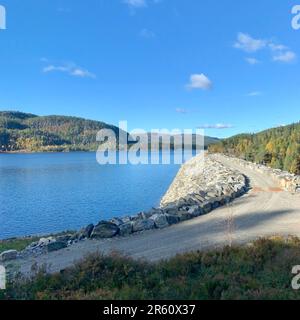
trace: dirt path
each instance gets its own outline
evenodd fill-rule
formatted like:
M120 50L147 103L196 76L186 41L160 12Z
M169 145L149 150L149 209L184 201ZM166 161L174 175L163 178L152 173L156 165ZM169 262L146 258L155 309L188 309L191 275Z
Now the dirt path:
M276 184L269 178L261 174L245 168L224 159L223 163L232 168L240 171L249 178L252 190L248 193L235 201L228 207L219 208L207 215L161 230L155 230L134 235L127 238L116 238L108 240L94 241L90 240L82 242L60 251L41 256L35 259L19 260L20 271L27 274L35 262L40 266L46 264L50 272L59 271L71 265L89 253L100 251L106 253L116 251L129 255L135 258L141 258L155 261L168 258L180 253L195 250L201 250L226 245L232 242L242 244L263 236L280 235L295 235L300 237L300 195L294 195L279 190Z

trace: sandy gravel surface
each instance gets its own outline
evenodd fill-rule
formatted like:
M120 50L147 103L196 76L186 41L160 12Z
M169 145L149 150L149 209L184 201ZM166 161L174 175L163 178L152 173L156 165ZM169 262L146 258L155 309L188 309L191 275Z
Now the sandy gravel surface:
M33 263L40 265L47 265L49 272L55 272L66 268L82 258L89 253L98 252L108 253L112 251L116 251L133 257L155 261L168 258L180 253L195 250L202 250L226 245L231 242L242 244L263 236L280 235L295 235L300 237L300 194L294 195L280 190L270 178L264 175L242 167L224 158L222 162L231 168L240 171L249 178L252 189L247 194L236 200L228 207L223 207L215 210L209 214L162 230L154 230L131 236L127 238L117 238L99 241L87 240L60 251L40 256L34 259L19 260L16 262L21 272L28 274Z

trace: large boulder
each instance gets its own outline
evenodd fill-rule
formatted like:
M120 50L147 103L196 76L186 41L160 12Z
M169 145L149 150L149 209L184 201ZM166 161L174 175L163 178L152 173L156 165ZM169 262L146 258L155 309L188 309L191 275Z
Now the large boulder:
M122 219L117 217L115 217L111 219L110 222L118 226L118 227L124 223Z
M206 214L212 211L212 206L210 202L206 202L202 204L201 207L204 213L205 214Z
M194 217L187 211L179 211L177 215L178 215L180 222L186 221L191 219Z
M151 219L144 219L142 220L138 220L133 223L133 232L139 232L141 231L154 229L155 227L154 221Z
M131 222L126 222L119 226L119 232L120 236L127 236L133 233L133 223Z
M81 231L81 237L84 238L90 238L92 233L94 229L94 225L92 224L90 224Z
M68 234L64 234L66 235L61 235L56 237L56 241L61 242L63 242L68 243L68 242L72 237L74 235Z
M49 243L47 246L47 250L48 252L52 252L57 251L63 249L67 247L67 243L62 241L57 241L55 242Z
M16 250L9 250L2 252L0 255L0 261L5 262L5 261L9 261L17 259L18 253L18 251Z
M95 226L91 234L91 238L94 239L112 238L113 237L117 235L119 231L119 227L115 224L110 222L105 221L101 221Z
M155 227L159 229L165 228L169 226L169 224L165 215L161 214L154 214L150 219L154 221Z
M180 218L176 215L167 214L165 215L168 223L170 225L176 224L180 222Z
M147 212L141 212L135 217L138 219L142 219L140 220L144 219L148 219L155 213L153 212L155 211L151 210Z
M57 240L53 237L50 237L46 238L40 238L38 242L38 246L40 247L44 247L51 243L55 242Z
M164 212L162 209L158 208L152 208L151 210L147 211L146 216L148 218L152 217L154 215L159 214L163 214Z
M194 217L197 217L203 214L203 210L200 206L196 205L191 207L190 207L188 211L188 213Z

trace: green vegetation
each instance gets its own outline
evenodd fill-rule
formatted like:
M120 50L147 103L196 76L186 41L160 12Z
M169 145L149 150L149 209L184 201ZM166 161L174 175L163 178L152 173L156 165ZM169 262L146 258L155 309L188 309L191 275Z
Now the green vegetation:
M0 112L0 151L12 151L43 152L47 151L51 152L55 151L59 152L64 151L95 151L99 145L96 141L96 135L99 130L104 129L112 129L118 138L119 128L109 125L103 122L93 121L74 117L58 116L50 116L40 117L35 115L18 112Z
M0 240L0 254L5 251L8 250L15 250L20 251L24 250L27 246L34 242L38 241L42 236L26 236L28 237L14 238ZM67 235L71 235L76 233L76 231L72 230L68 230L53 234L43 235L43 237L47 238L52 236L55 237Z
M289 125L271 129L255 134L244 134L235 136L231 138L225 139L209 148L210 152L221 152L237 156L245 159L249 161L265 164L273 168L279 169L283 169L292 173L300 174L300 123Z
M20 251L24 249L30 244L33 242L37 241L39 238L35 237L27 237L25 238L16 238L4 240L0 240L0 253L1 253L7 250L15 250Z
M221 250L215 250L207 252L195 252L178 256L170 260L152 264L140 261L136 261L114 254L108 257L97 255L90 256L75 266L60 273L48 275L40 271L33 280L19 280L13 284L10 284L6 291L0 292L0 298L5 299L202 299L300 299L300 291L293 290L291 286L293 266L300 264L300 239L296 238L283 239L279 238L258 240L250 246L238 247L227 247Z
M31 114L11 111L0 112L0 152L57 152L80 151L96 151L100 143L96 141L97 133L102 129L109 129L115 132L117 138L117 142L120 142L120 147L128 142L126 141L119 141L119 128L105 123L97 121L87 120L81 118L62 116L44 116L42 117ZM219 141L217 138L205 137L204 141L206 147L211 144ZM197 138L193 135L192 139L194 146ZM173 149L173 138L171 138L171 149ZM151 145L149 141L148 146L142 146L150 149ZM161 143L159 148L163 149L164 147ZM129 142L129 146L135 142ZM187 147L192 149L192 146Z

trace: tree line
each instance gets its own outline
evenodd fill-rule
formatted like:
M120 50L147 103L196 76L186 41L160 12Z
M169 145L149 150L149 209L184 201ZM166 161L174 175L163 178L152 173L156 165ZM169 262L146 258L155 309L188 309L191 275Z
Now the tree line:
M277 127L255 134L241 134L221 141L217 144L210 146L209 150L212 152L219 152L224 153L242 158L246 160L262 164L264 164L273 168L285 170L300 175L300 122L285 126Z
M85 151L97 149L96 135L99 130L104 129L112 129L118 138L119 130L117 127L109 125L103 122L87 120L81 118L61 116L47 116L41 117L30 114L18 112L0 112L0 151L4 152L15 151L27 151L31 152L38 151Z

